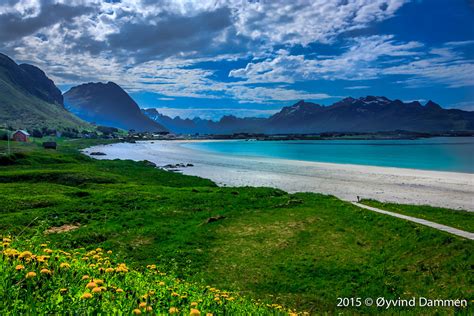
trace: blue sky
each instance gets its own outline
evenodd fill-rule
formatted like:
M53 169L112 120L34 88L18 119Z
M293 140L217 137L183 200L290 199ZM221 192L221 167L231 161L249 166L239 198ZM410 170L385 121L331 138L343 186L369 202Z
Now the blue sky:
M327 105L347 96L383 95L393 99L426 101L430 99L447 108L474 109L474 2L467 0L413 0L312 0L278 1L262 0L194 1L182 0L142 1L60 0L9 0L0 4L0 50L20 62L28 62L39 66L64 90L84 82L113 81L122 86L144 108L155 107L167 115L186 117L198 116L215 119L230 114L241 116L267 116L301 99Z

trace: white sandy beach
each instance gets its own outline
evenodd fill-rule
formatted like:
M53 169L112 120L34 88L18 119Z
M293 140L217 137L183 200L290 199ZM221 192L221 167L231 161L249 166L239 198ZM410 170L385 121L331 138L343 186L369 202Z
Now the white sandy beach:
M358 197L408 204L422 204L474 211L474 174L411 169L325 163L255 157L244 157L219 154L185 148L182 144L190 141L157 141L153 142L121 143L110 145L92 147L83 152L87 154L96 151L104 152L107 156L93 156L99 159L118 159L149 160L160 166L179 163L190 163L195 166L181 169L183 173L210 179L220 185L235 186L265 186L279 188L288 192L314 192L334 195L344 200L355 201Z

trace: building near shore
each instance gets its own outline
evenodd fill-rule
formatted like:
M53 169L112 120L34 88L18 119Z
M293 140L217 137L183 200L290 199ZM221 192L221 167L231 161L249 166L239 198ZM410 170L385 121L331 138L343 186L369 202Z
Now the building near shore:
M17 130L12 136L12 140L20 142L28 142L30 134L24 130Z

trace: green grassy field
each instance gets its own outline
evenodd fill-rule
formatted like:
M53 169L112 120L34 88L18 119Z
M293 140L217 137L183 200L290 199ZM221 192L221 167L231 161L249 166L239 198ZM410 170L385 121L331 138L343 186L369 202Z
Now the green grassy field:
M10 159L3 158L0 170L0 189L2 200L0 207L0 233L26 238L40 234L47 228L73 224L80 228L68 232L46 235L52 246L67 250L79 247L112 249L132 267L138 268L148 264L156 264L160 270L190 281L240 293L245 297L256 298L313 313L380 313L385 310L374 307L342 308L336 306L338 297L404 298L422 296L435 299L462 298L473 300L474 243L433 229L355 207L334 197L308 193L290 194L271 188L236 188L218 187L209 180L172 173L149 167L145 163L128 161L97 161L79 154L76 149L90 145L92 141L62 141L58 151L45 151L34 144L15 144L16 156ZM469 314L472 310L437 307L429 309L393 309L388 312L428 313L454 313ZM215 221L208 220L219 216L225 217Z
M471 212L460 210L455 210L444 208L428 206L429 205L411 205L391 203L386 203L373 200L362 200L361 203L389 211L424 219L456 228L470 232L474 232L474 214Z

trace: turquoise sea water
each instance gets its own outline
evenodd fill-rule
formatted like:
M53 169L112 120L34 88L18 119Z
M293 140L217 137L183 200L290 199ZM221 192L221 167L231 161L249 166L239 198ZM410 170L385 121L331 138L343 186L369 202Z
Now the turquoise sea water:
M395 167L458 172L474 173L474 137L439 137L435 138L410 140L336 140L314 141L233 141L188 143L183 146L189 148L231 155L255 156L320 162Z

